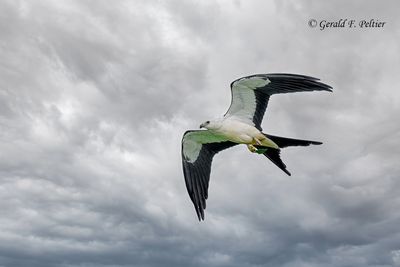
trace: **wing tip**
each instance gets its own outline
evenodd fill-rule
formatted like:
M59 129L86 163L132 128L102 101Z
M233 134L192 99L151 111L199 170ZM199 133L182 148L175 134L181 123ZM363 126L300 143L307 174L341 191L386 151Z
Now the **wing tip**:
M204 215L204 211L205 207L204 209L201 207L197 207L195 204L195 208L196 212L199 222L204 221L205 217Z
M316 141L311 141L310 144L313 145L322 145L323 143L324 142Z
M312 76L302 75L303 74L287 73L269 73L267 74L255 74L242 77L237 79L232 82L230 86L232 87L235 82L242 79L255 77L274 78L287 78L297 80L302 80L303 82L307 82L311 83L316 86L314 90L325 91L333 92L333 87L324 83L320 82L320 79Z
M333 87L324 83L318 82L317 82L319 86L320 89L321 87L321 90L331 92L333 92Z
M333 92L333 87L327 84L320 82L320 79L312 77L306 76L304 76L308 78L303 79L303 82L307 83L313 86L315 86L314 90L325 91Z

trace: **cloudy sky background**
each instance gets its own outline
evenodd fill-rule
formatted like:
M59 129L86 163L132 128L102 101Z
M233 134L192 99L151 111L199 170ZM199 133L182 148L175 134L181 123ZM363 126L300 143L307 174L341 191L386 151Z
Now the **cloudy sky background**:
M398 74L400 70L400 5L395 1L121 1L22 1L2 0L0 7L0 266L82 267L101 266L297 266L400 266L400 123L400 82ZM282 156L293 176L288 177L264 157L250 154L245 147L236 147L219 154L214 160L205 222L199 222L186 191L181 168L180 143L183 131L197 128L202 121L224 114L230 103L229 82L251 73L291 72L313 76L334 87L334 92L309 93L273 96L262 126L267 133L323 141L323 146L285 149ZM327 29L323 31L307 26L310 18L336 21L341 18L387 21L385 27L377 29Z

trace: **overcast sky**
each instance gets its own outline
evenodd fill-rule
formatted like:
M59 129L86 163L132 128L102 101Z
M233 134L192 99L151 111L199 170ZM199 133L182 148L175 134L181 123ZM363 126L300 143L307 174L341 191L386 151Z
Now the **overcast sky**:
M400 6L398 1L177 1L27 1L1 0L0 9L0 266L64 267L125 266L236 266L240 267L273 266L297 267L310 266L400 266L400 78ZM272 96L263 124L264 131L273 134L322 141L322 146L289 148L282 151L282 157L292 175L288 177L264 157L250 153L245 146L234 147L217 155L213 163L205 222L199 222L185 187L181 164L180 145L182 134L188 129L197 129L200 123L224 114L230 103L229 82L246 74L288 72L317 77L334 88L334 93L318 92ZM320 30L319 21L336 21L340 19L387 22L380 28L328 28ZM309 27L309 19L316 19L316 28Z

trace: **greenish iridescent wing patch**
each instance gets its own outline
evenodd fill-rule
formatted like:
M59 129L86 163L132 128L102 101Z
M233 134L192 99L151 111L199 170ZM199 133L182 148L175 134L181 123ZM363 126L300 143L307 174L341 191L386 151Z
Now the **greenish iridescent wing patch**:
M193 163L197 158L199 154L203 144L221 142L228 141L224 136L212 133L208 130L200 130L198 131L190 131L185 134L182 141L182 152L184 157L186 161Z
M197 131L189 131L184 137L184 139L192 140L203 144L207 143L211 143L218 142L227 141L226 137L225 137L222 135L214 133L208 130L199 130Z
M256 153L260 154L264 154L268 149L269 148L257 148Z

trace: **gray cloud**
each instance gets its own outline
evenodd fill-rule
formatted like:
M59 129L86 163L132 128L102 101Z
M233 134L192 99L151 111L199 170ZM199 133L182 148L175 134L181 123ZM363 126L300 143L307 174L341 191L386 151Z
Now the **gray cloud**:
M399 82L396 78L399 68L399 24L397 2L389 1L379 5L372 1L336 1L323 4L315 1L201 2L190 1L146 2L123 1L113 5L105 1L40 1L3 1L0 5L0 209L0 266L249 266L400 266L399 205L399 127L397 123L400 103ZM274 96L270 102L263 126L266 132L287 136L322 140L324 146L286 149L282 156L293 176L289 178L264 158L250 155L244 147L235 147L216 156L213 164L205 222L198 223L184 185L180 159L180 140L184 130L196 128L204 120L224 114L230 102L229 82L241 76L269 72L294 72L318 77L334 87L334 93L310 93ZM319 20L358 19L377 19L388 22L383 29L311 29L307 23L312 18Z

